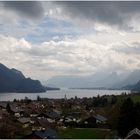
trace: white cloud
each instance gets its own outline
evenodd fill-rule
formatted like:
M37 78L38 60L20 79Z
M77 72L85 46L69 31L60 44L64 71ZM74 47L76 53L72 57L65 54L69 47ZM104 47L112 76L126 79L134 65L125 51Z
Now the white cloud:
M14 67L22 71L27 75L25 76L30 76L34 78L45 80L54 75L58 75L81 74L91 74L97 71L106 70L116 71L120 71L124 69L131 69L129 70L138 69L140 56L133 54L126 55L120 51L113 50L120 44L116 43L102 45L98 43L94 43L94 41L90 38L86 38L72 39L68 39L61 41L53 41L43 42L38 45L32 44L25 40L24 38L18 39L12 37L0 35L0 44L1 48L0 51L1 55L0 56L1 62L5 64L10 67ZM122 48L126 48L126 43L120 43ZM134 46L134 43L129 44Z
M22 71L28 76L36 78L45 80L54 75L81 74L83 75L93 73L97 71L118 71L138 69L140 65L139 62L140 57L139 54L139 50L140 45L139 38L140 34L139 17L139 5L135 8L127 3L128 8L124 8L118 3L114 12L111 7L115 4L107 5L102 9L97 8L101 6L97 3L97 7L90 5L85 7L84 5L76 5L73 7L69 6L74 4L67 3L63 5L63 3L47 2L42 2L43 8L37 19L37 21L33 19L28 17L28 12L24 13L23 9L16 8L16 6L4 7L0 3L0 28L1 32L0 39L0 58L1 62L10 67L14 67ZM106 7L109 7L109 9L115 13L108 13L107 15ZM100 15L100 11L106 11L105 14L106 18L102 15ZM35 16L37 11L31 10L31 15ZM112 14L117 16L117 20L112 17ZM128 26L123 29L124 25ZM132 9L128 9L130 5ZM19 9L21 11L18 13ZM132 27L134 28L129 28L127 27ZM92 6L95 8L94 10Z

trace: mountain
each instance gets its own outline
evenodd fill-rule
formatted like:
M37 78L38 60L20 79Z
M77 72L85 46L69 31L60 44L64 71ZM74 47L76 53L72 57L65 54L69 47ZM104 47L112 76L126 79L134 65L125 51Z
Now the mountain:
M136 83L140 78L139 79L140 74L140 70L135 70L132 72L126 71L120 74L118 74L115 72L110 72L106 71L102 72L96 72L95 74L82 76L69 75L65 76L57 76L53 77L47 81L47 85L49 86L56 87L73 88L106 88L117 89L121 89L126 86L128 85L132 85Z
M0 65L0 92L44 92L45 90L45 88L41 85L40 81L36 80L32 80L31 78L24 78L26 77L22 74L23 73L13 68L11 69L7 68L5 65L1 64Z
M114 84L119 81L121 80L118 75L118 74L114 72L115 73L111 73L107 74L106 72L99 72L92 75L80 76L67 75L69 76L56 76L48 80L47 83L48 86L58 87L69 88L91 88L104 87L108 88L112 86L112 84Z
M136 91L140 91L140 79L136 84L132 85L128 85L122 88L129 90Z
M134 71L128 74L126 78L120 81L115 83L112 87L115 88L119 88L126 87L128 85L133 85L139 81L140 79L140 70L134 70Z

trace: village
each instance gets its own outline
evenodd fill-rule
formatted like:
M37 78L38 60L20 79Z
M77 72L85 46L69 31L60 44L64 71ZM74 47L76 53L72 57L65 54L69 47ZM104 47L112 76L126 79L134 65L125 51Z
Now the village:
M12 137L16 136L17 131L14 129L14 125L16 128L16 124L20 126L26 131L26 129L34 133L29 134L29 135L25 133L25 137L23 133L23 138L60 138L56 131L55 130L61 129L65 129L67 127L74 127L87 128L102 127L107 128L107 118L99 114L96 114L92 108L90 111L84 103L84 99L78 99L76 98L67 100L66 97L63 99L42 99L38 96L36 101L32 101L26 97L24 100L19 101L15 100L12 102L0 102L0 120L3 124L5 120L6 121L13 121L13 125L11 127L13 127L13 130L11 129L9 136ZM7 129L9 129L7 124Z
M10 101L0 102L0 138L13 138L42 139L46 138L47 139L52 139L73 138L80 138L78 137L69 137L66 130L74 129L78 131L90 130L97 130L100 132L96 132L99 136L93 137L90 133L85 136L90 135L92 136L88 138L118 138L117 133L111 130L113 127L110 120L115 119L105 112L109 111L112 107L117 102L117 98L113 95L111 98L109 103L106 96L100 97L94 98L96 97L90 98L82 98L82 99L75 97L76 98L67 99L66 96L62 99L56 99L40 98L38 95L36 100L31 100L26 97L22 100L18 100L14 99L11 103ZM93 135L94 135L94 131L93 131ZM81 134L81 138L83 138ZM93 105L94 102L94 107Z

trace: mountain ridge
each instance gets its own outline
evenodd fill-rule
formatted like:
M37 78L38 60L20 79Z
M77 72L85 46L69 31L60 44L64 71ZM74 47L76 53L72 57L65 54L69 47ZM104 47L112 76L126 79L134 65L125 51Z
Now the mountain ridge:
M22 73L22 72L14 68L10 69L1 63L0 64L0 92L26 92L24 93L29 92L45 92L45 88L42 85L39 80L34 80L30 78L26 78Z
M117 73L111 73L107 74L103 72L101 73L97 73L96 75L92 74L94 75L80 76L75 76L71 75L65 76L57 76L52 78L47 81L47 84L51 86L61 87L72 88L88 88L105 87L110 88L113 83L115 83L115 82L120 80L117 75Z
M47 84L51 86L54 86L68 88L98 88L102 87L112 89L121 89L126 86L128 85L132 85L136 83L136 82L140 80L139 76L140 74L140 70L136 70L132 72L126 72L119 74L115 72L98 72L94 74L83 76L65 75L67 76L57 76L53 77L47 81Z
M136 84L130 85L128 85L122 88L129 90L134 91L140 91L140 79Z

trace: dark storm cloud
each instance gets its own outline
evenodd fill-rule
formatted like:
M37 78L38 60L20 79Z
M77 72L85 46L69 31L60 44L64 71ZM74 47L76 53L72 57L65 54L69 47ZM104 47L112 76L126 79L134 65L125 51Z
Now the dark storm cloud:
M43 10L42 4L41 2L33 1L7 1L3 2L4 9L5 7L6 9L15 11L16 13L22 16L23 16L33 19L37 19L42 17L44 13L44 8Z
M121 1L117 2L117 1L112 2L100 1L87 1L89 2L83 1L69 1L61 2L57 1L59 2L55 2L55 4L60 5L64 12L65 12L64 14L68 15L73 18L89 20L97 22L105 23L105 24L118 26L120 28L130 28L132 27L128 25L128 23L136 14L140 14L140 1L134 1L136 2L128 1ZM81 22L84 22L84 20L81 20Z

